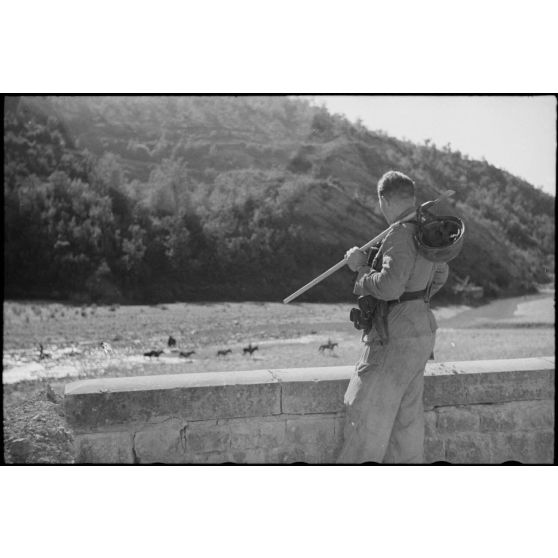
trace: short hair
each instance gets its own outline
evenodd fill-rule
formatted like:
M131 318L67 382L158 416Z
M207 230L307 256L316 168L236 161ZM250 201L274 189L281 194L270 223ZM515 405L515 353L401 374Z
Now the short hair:
M404 198L402 199L414 198L415 194L415 186L413 181L409 177L402 173L397 171L387 171L380 179L378 183L377 190L378 195L385 199Z

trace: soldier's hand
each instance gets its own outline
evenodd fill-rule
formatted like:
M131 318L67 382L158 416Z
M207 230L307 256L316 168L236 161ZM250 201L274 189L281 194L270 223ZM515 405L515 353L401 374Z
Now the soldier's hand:
M353 271L357 271L361 267L366 265L367 261L367 255L356 246L347 251L344 257L347 262L348 267Z

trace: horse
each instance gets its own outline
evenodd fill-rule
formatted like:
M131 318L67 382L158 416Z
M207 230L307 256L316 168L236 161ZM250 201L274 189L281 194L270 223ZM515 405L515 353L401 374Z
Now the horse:
M332 343L331 340L328 340L328 342L329 343L320 345L319 350L319 352L323 352L322 353L326 350L324 349L329 349L331 353L336 346L338 346L338 343Z
M248 346L243 348L243 354L249 353L250 355L251 356L254 351L258 350L258 346L253 346L252 347L251 342Z
M149 357L158 357L165 351L161 350L152 350L147 352L142 356Z

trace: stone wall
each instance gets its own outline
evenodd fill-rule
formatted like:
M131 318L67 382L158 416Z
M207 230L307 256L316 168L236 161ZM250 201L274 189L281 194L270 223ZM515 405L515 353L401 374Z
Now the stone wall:
M76 461L88 463L333 463L342 442L344 413L343 398L353 366L314 368L198 373L85 380L67 384L65 394L66 417L75 434ZM446 461L453 463L500 463L511 460L526 463L552 463L554 455L554 357L541 358L437 363L429 363L426 370L424 399L426 426L425 462Z

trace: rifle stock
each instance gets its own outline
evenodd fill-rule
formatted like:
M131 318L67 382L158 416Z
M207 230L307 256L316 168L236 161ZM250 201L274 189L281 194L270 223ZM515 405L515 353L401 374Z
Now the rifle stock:
M346 265L347 260L343 259L299 289L284 299L283 298L283 303L287 304ZM359 248L362 250L366 250L383 240L392 229L397 225L412 219L416 216L417 208L412 208L400 215L397 220L381 233ZM433 205L438 203L453 195L455 192L452 190L448 190L430 204Z

